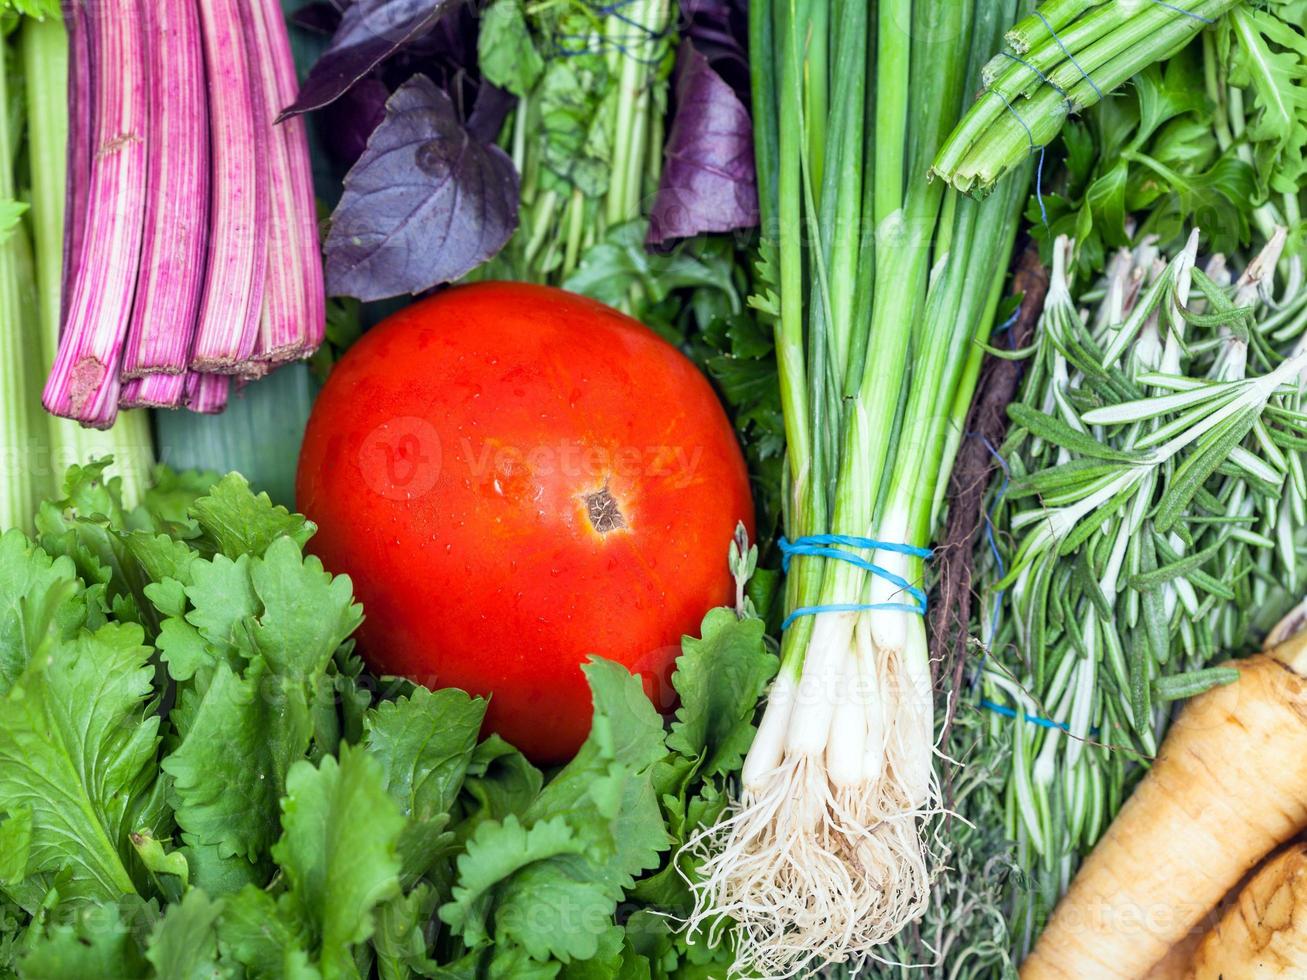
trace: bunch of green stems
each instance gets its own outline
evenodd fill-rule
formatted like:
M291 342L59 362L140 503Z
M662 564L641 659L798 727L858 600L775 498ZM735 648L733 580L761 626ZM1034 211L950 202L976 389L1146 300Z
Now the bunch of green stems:
M560 285L577 269L583 255L615 228L642 217L644 206L656 190L661 172L671 61L673 0L640 0L608 5L573 0L568 3L543 5L539 17L540 41L548 48L545 69L535 89L520 98L508 128L507 149L521 177L521 226L504 258L513 263L514 278ZM558 128L579 127L564 138L575 141L576 154L606 154L603 166L568 172L569 164L550 143Z
M1013 542L1006 569L991 565L987 626L982 690L989 703L1017 712L1016 720L993 714L990 735L1010 745L1012 764L1006 788L1006 827L1035 886L1018 904L1014 933L1023 952L1085 853L1105 830L1144 761L1155 752L1170 715L1170 702L1234 678L1235 672L1212 663L1251 645L1264 619L1257 614L1296 590L1302 558L1297 540L1307 523L1307 415L1303 411L1303 378L1307 363L1307 294L1299 277L1277 293L1272 284L1287 236L1277 228L1234 282L1222 256L1197 264L1198 234L1168 261L1150 241L1114 257L1102 283L1072 299L1070 241L1056 241L1051 285L1023 392L1009 411L1015 425L1001 452L1011 482L994 489L997 539Z
M1157 0L1045 0L1034 13L1018 22L1006 35L1007 48L985 66L982 79L986 89L939 152L932 171L958 189L986 188L1026 159L1034 148L1045 146L1056 137L1067 117L1092 105L1148 65L1168 57L1243 0L1178 0L1174 3Z
M27 526L38 501L55 494L68 465L110 455L116 460L111 472L122 480L124 501L134 506L145 486L154 457L147 416L142 412L124 413L110 432L83 429L75 422L46 415L40 404L41 380L47 375L57 349L61 322L66 163L68 43L64 25L53 16L43 20L24 16L10 36L0 41L0 132L0 204L17 205L23 212L9 231L0 231L0 452L0 530Z
M752 304L774 322L788 450L786 532L791 541L829 534L846 559L799 553L789 568L782 662L732 808L691 846L700 859L694 927L728 918L736 925L740 968L778 977L830 962L867 962L924 907L933 870L925 823L938 808L933 767L934 733L929 657L918 595L926 587L923 557L897 548L927 548L979 370L979 339L988 336L1000 299L1030 169L1005 182L984 201L972 200L927 177L929 166L1007 23L1018 14L1019 0L937 3L928 0L757 0L749 6L754 122L763 233L759 269L767 288Z

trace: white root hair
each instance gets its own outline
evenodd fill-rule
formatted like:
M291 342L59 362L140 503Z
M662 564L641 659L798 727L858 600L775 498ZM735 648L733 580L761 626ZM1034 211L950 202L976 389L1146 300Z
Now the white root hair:
M736 955L732 974L782 978L809 974L830 963L848 963L855 969L882 957L878 950L925 910L939 857L925 827L941 811L934 765L933 715L924 626L918 621L909 625L903 650L876 649L869 626L860 620L856 630L836 628L825 635L842 636L843 649L825 649L808 663L840 679L844 696L864 698L862 728L851 738L851 715L844 701L813 709L791 681L782 685L777 711L791 720L778 762L762 773L755 765L743 789L717 822L694 836L684 850L698 868L688 878L696 906L685 924L690 940L702 932L714 944L726 929L732 929ZM777 760L777 726L764 724L769 730L758 754L769 762ZM794 733L794 723L805 718L826 725L819 738L811 731ZM850 736L849 751L840 751L831 740ZM849 760L863 758L861 780ZM827 698L832 688L822 685L818 697Z

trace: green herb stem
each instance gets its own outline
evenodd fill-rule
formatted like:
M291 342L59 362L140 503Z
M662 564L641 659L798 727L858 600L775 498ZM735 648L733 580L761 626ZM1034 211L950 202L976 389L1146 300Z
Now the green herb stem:
M1114 4L1097 7L1028 53L1029 67L1011 59L963 120L935 159L933 172L961 190L989 187L1033 149L1051 142L1069 113L1090 106L1151 63L1169 55L1203 27L1235 6L1240 0L1198 0L1189 17L1161 4L1148 4L1127 14Z

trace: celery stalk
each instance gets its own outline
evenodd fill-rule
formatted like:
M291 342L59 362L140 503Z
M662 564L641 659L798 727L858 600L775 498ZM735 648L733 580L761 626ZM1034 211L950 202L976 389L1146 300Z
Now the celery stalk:
M31 475L33 393L30 388L26 351L32 347L26 331L30 321L24 309L21 254L25 232L21 223L0 238L0 531L29 525L36 498ZM13 159L14 136L9 112L0 112L0 202L9 203L15 200L14 176L10 163ZM0 39L0 106L8 106L7 69L8 45Z

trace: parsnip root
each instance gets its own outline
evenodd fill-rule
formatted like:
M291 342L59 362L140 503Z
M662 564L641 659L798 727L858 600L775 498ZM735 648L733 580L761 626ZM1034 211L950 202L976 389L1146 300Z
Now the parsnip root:
M1242 673L1239 681L1195 697L1180 713L1150 770L1085 863L1020 971L1023 980L1137 980L1193 929L1232 886L1265 855L1307 827L1307 634L1300 634L1274 650L1232 663Z
M1186 980L1263 980L1307 977L1307 844L1298 843L1272 858L1251 878L1217 925L1202 940L1186 974Z

